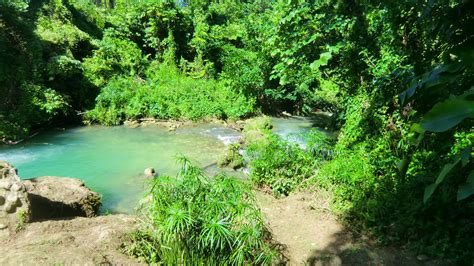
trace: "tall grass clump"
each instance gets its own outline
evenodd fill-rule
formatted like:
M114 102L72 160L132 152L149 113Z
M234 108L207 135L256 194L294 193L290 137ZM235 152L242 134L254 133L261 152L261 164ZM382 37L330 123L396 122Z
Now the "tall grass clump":
M259 210L255 205L254 198L251 192L251 188L244 182L222 174L211 178L206 177L199 168L193 166L186 158L180 158L181 169L177 177L161 176L153 180L150 194L151 200L144 209L143 227L132 236L133 241L128 250L131 254L142 258L148 263L181 264L239 264L270 264L277 259L277 253L270 243L270 233L264 228L264 221Z

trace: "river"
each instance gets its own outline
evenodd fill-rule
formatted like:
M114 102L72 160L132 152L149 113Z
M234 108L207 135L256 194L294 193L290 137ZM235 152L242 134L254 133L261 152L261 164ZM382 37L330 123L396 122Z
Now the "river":
M172 132L162 127L153 126L134 128L119 126L114 127L92 126L63 129L53 129L38 135L33 138L13 146L0 146L0 159L10 162L17 168L22 179L26 179L42 176L63 176L79 178L84 181L89 188L102 194L103 198L102 212L121 213L131 213L146 191L147 181L143 176L144 168L153 167L160 174L174 175L179 167L176 163L176 156L181 154L187 157L198 166L204 167L214 163L225 150L225 145L239 140L240 133L218 124L204 123L191 126L183 126ZM296 117L287 119L283 118L273 118L274 132L283 137L304 145L304 142L297 134L310 130L314 125L314 120L307 118Z

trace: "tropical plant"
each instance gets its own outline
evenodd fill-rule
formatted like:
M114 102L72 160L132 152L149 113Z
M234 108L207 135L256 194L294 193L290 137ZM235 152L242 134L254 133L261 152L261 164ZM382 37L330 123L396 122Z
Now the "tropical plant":
M184 157L177 159L181 165L181 169L176 178L165 176L158 177L153 180L149 197L149 201L144 207L144 223L142 227L133 237L134 242L129 249L130 253L142 257L147 263L182 264L218 264L225 263L241 265L246 264L261 264L268 265L278 260L278 254L271 244L271 235L266 229L260 212L256 205L249 185L232 177L221 174L211 178L205 176L200 169L194 166Z

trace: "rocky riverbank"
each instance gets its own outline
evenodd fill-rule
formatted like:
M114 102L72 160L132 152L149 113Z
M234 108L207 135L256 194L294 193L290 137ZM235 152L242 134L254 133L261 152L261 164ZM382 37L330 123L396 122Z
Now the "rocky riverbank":
M72 178L46 176L24 181L20 180L16 169L6 162L0 160L0 265L69 264L123 264L127 265L138 264L136 260L130 258L120 250L128 235L136 229L136 217L127 215L119 215L97 216L101 201L100 195L87 188L82 181Z
M11 234L25 223L31 220L31 210L27 192L25 187L18 176L16 169L6 162L0 161L0 238L4 238L10 236Z
M30 223L7 239L0 240L0 265L136 265L140 263L122 252L122 244L127 241L127 235L135 230L136 220L134 216L124 215L109 215L89 218L79 217L63 220L48 220Z
M81 180L73 178L46 176L37 178L30 179L23 182L26 188L31 206L31 215L33 221L70 217L92 217L96 216L101 205L101 197L98 193L94 192L87 188Z

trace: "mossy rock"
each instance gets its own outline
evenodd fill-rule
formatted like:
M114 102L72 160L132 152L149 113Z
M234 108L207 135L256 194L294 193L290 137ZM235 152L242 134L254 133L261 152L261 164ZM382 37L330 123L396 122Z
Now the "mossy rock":
M234 169L236 169L241 168L245 166L245 161L243 157L239 152L240 148L240 144L230 144L225 154L218 160L217 165L222 168L223 167L228 167Z
M270 117L266 116L260 116L262 117L257 117L249 119L245 121L245 125L243 131L244 133L252 131L262 131L269 130L273 128L272 122Z
M271 133L273 126L271 122L271 118L267 116L261 116L263 117L258 117L247 120L243 130L243 140L246 145L249 145L253 143L260 142L260 143L265 141Z

